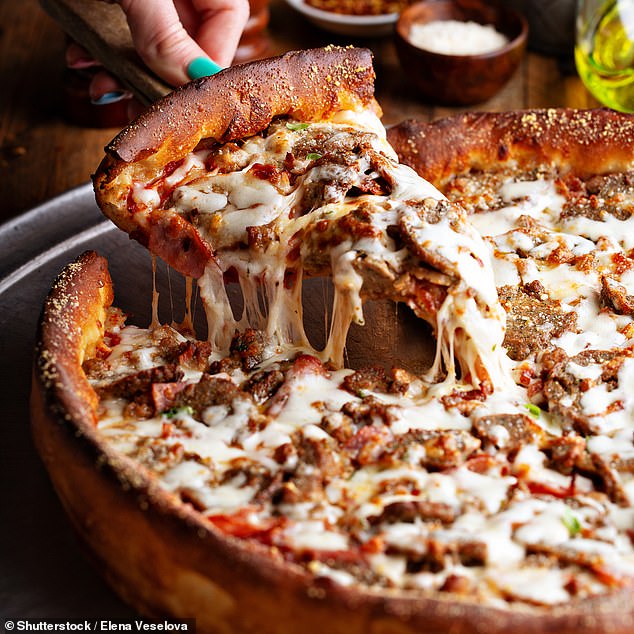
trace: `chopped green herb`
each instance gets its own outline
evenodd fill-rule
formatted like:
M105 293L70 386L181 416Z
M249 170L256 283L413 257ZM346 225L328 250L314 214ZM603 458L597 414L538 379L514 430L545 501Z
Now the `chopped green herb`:
M165 417L170 419L175 418L179 416L184 415L192 416L195 412L191 406L184 406L182 407L174 407L167 410L162 413Z
M577 517L573 514L569 508L566 508L564 515L561 520L564 525L568 530L571 537L573 537L578 534L581 530L581 525Z
M299 123L287 122L286 125L287 129L294 131L298 131L307 129L310 125L307 123Z
M541 414L541 409L537 406L531 403L528 403L524 405L527 410L528 410L529 414L535 418L539 418Z
M321 158L322 155L318 153L308 153L306 157L308 160L315 161Z
M492 352L494 352L496 350L497 346L497 344L494 344L492 347Z

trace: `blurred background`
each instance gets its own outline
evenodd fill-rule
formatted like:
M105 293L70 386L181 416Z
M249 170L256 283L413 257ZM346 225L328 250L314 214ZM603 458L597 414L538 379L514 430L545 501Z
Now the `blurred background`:
M113 118L111 127L102 128L79 125L67 107L69 90L81 101L82 83L65 72L64 55L66 36L35 0L1 0L0 5L0 43L3 87L0 93L0 220L5 220L88 179L101 157L104 144L114 135L121 122ZM508 83L490 99L467 107L479 110L497 110L546 107L591 107L597 104L578 79L573 62L574 0L507 0L506 4L522 11L530 23L529 50ZM438 105L422 97L398 61L393 34L376 37L341 35L317 26L284 0L253 0L260 22L254 27L257 34L242 47L240 56L277 54L295 48L306 48L330 43L368 46L374 51L377 76L377 95L384 111L384 123L389 125L407 118L435 119L463 109ZM95 125L104 125L104 115L90 115Z

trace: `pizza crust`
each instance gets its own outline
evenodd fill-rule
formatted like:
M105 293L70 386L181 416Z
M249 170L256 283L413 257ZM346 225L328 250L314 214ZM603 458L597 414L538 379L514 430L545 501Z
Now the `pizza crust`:
M472 112L445 118L431 123L409 120L388 129L388 139L402 162L412 167L422 176L441 188L451 178L470 169L495 171L507 165L528 169L545 165L559 168L563 174L570 171L581 177L628 169L634 161L632 150L634 142L634 117L603 108L591 110L548 109L490 113Z
M106 152L124 163L141 162L162 165L189 152L201 138L209 138L221 143L248 137L266 128L275 116L285 115L307 121L327 120L335 111L379 106L374 100L372 57L369 49L332 47L290 52L281 56L230 67L212 77L205 77L185 85L151 106L107 146Z
M37 376L45 392L56 397L48 404L61 419L89 421L96 426L96 408L99 400L80 367L86 355L94 354L96 344L102 337L106 310L113 302L113 290L105 259L90 251L65 268L55 282L46 301L40 325L36 354Z
M80 364L86 353L98 343L103 323L103 316L112 299L112 286L105 259L89 251L62 272L46 301L40 325L31 403L32 428L36 446L77 533L87 544L94 560L114 589L141 613L155 617L195 618L200 632L278 634L335 632L341 634L444 632L472 634L474 623L491 634L557 632L561 634L627 634L634 626L631 593L627 591L547 610L521 607L505 610L482 606L471 600L440 595L428 598L409 592L363 590L315 578L296 565L272 557L263 546L225 536L189 506L164 490L146 469L114 451L95 431L96 402Z

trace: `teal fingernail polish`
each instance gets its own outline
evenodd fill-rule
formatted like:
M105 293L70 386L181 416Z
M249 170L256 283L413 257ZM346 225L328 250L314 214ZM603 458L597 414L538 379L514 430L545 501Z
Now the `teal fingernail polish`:
M197 79L215 74L222 70L222 67L209 58L207 57L198 57L191 62L187 68L187 74L190 79Z
M99 98L91 100L92 105L107 105L112 104L127 98L131 97L131 93L127 91L113 91L102 94Z

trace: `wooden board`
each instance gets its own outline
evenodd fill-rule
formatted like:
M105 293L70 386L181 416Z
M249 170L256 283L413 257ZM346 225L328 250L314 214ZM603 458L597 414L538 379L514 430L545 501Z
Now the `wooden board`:
M123 11L118 5L106 3L98 0L41 0L42 6L53 19L64 29L67 34L80 44L98 60L145 104L151 103L169 92L171 88L152 73L142 61L134 49L130 32Z

